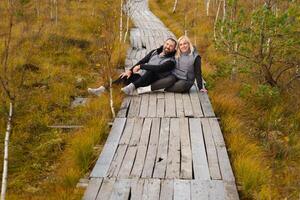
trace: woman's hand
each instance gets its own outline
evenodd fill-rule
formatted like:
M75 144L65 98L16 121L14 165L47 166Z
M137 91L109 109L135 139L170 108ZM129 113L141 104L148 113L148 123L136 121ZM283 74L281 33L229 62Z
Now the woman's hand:
M132 74L133 73L129 70L128 70L124 72L119 76L122 78L126 77L128 79Z
M138 65L133 68L133 73L137 73L140 69L140 65Z
M202 92L206 93L208 91L204 88L203 88L199 91Z

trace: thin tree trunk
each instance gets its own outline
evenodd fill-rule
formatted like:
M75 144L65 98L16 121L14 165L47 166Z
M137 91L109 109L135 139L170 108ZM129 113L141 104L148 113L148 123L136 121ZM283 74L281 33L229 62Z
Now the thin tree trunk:
M178 1L179 0L175 0L174 2L174 6L173 7L172 13L175 13L177 7Z
M53 1L55 0L50 0L50 19L53 20Z
M57 0L54 0L55 4L55 23L57 26L58 22L58 5Z
M120 33L120 43L122 41L123 35L123 10L122 12L123 4L123 0L121 0L120 5L120 23L119 27L120 31L119 29Z
M206 15L209 16L209 10L210 4L210 0L206 0Z
M11 131L12 125L13 106L12 102L11 101L10 103L9 116L8 115L7 127L5 136L4 147L4 155L3 170L2 179L1 196L1 200L5 200L6 195L7 183L8 165L8 153L9 139Z
M126 41L127 36L129 28L129 11L127 11L126 25L126 30L124 36L123 42L125 43Z
M115 118L116 115L115 114L114 106L113 99L113 94L112 96L113 92L112 83L112 79L110 76L109 80L110 78L110 105L113 118Z
M221 1L220 0L218 7L215 20L214 25L214 38L215 42L217 42L216 33L216 27L218 20L219 13L221 5Z

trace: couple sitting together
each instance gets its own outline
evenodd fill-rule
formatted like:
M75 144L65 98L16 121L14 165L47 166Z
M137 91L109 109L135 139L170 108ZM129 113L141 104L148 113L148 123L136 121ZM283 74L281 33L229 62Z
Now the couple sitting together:
M201 70L201 58L191 43L190 39L186 36L183 36L178 39L178 46L177 41L172 38L168 38L160 48L153 50L148 54L129 70L128 70L121 74L117 80L113 81L113 84L124 84L125 86L121 90L128 95L140 94L158 90L163 90L169 92L177 92L179 93L188 92L194 83L195 79L196 79L198 87L201 92L206 92L206 89L203 88ZM103 92L105 91L105 86L101 86L98 88L93 89L88 87L88 92L99 96Z

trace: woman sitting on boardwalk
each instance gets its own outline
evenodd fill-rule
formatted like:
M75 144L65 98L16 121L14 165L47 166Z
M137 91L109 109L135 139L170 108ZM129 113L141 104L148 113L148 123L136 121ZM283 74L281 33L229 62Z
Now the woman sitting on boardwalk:
M137 90L139 94L145 93L156 90L163 89L169 92L188 92L194 83L196 78L198 87L201 92L206 92L207 90L203 88L202 80L201 67L201 58L193 46L190 40L187 36L183 36L178 39L178 45L176 55L175 57L176 61L176 66L170 75L162 79L158 80L149 86L143 87L138 88Z

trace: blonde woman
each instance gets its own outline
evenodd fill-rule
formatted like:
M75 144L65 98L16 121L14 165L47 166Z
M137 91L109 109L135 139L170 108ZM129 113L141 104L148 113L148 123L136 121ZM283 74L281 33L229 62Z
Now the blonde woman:
M202 80L201 67L201 58L193 46L190 40L187 36L183 36L178 39L178 44L177 51L175 57L176 62L176 66L170 75L153 83L150 86L138 88L138 93L140 94L161 89L170 92L178 92L182 93L184 92L188 92L194 83L195 79L196 79L198 87L201 92L207 92L207 90L203 88Z

